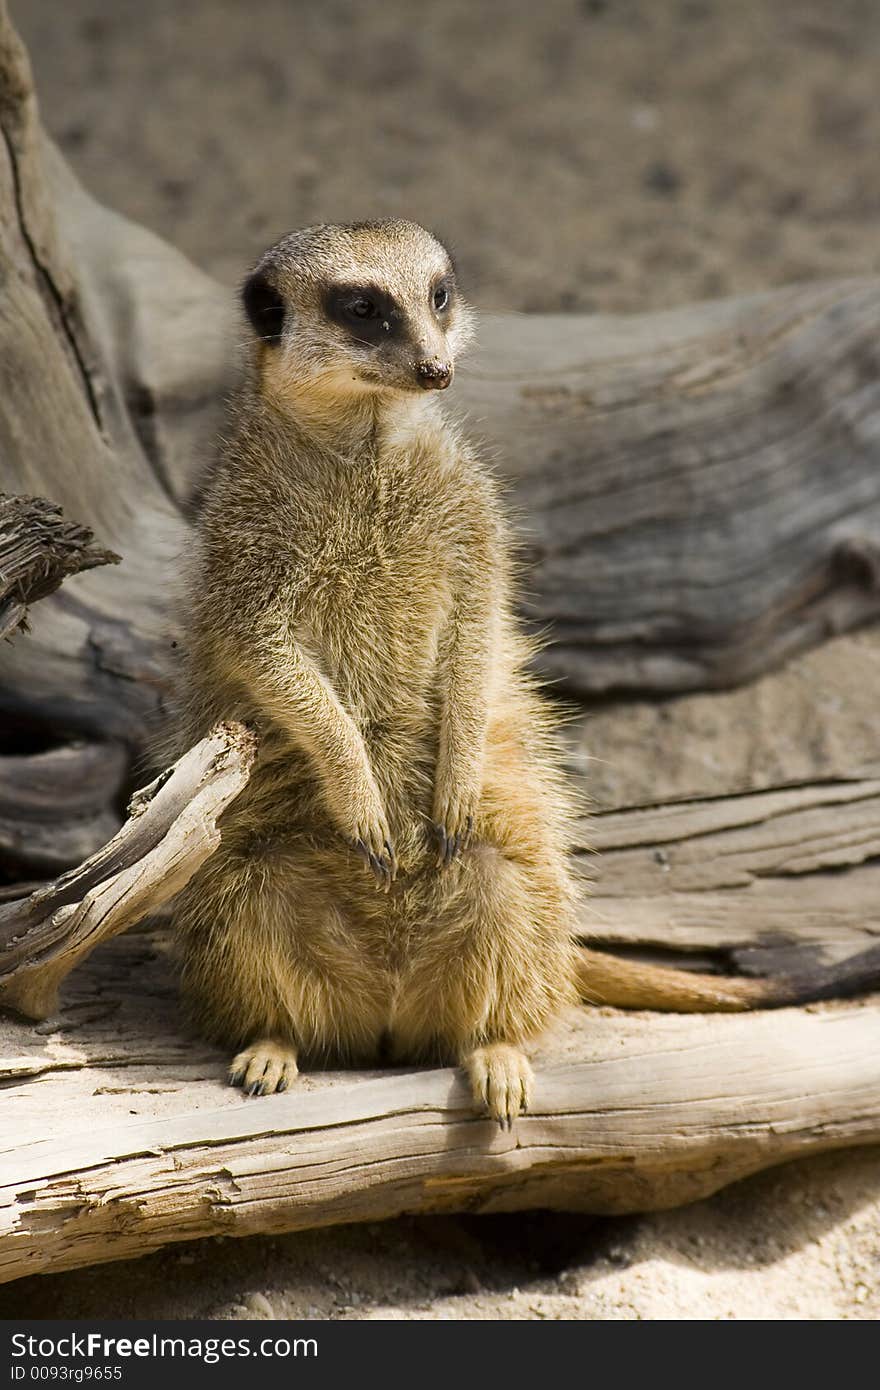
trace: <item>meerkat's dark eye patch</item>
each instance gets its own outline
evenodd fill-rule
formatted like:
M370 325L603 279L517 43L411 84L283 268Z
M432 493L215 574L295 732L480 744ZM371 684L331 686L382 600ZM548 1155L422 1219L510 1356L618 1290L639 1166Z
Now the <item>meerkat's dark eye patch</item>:
M433 285L431 293L431 302L435 312L439 315L445 314L451 306L455 287L452 275L446 275Z
M282 336L285 314L285 306L283 298L277 289L269 283L264 274L258 271L249 278L243 287L242 296L244 307L249 320L256 334L264 341L271 344L279 343Z
M329 319L347 330L355 340L373 345L395 336L401 328L403 317L400 310L392 297L378 286L332 285L324 293L324 309Z

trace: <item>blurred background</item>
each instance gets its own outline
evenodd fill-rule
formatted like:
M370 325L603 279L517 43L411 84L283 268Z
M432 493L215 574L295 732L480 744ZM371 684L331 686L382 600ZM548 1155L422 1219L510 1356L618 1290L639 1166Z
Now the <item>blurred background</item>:
M484 307L534 311L639 311L820 276L857 275L878 269L880 4L869 0L573 0L452 0L420 6L401 0L56 0L12 0L13 15L32 54L44 119L94 195L172 241L210 272L232 285L265 246L296 224L400 214L423 222L454 245L468 292Z

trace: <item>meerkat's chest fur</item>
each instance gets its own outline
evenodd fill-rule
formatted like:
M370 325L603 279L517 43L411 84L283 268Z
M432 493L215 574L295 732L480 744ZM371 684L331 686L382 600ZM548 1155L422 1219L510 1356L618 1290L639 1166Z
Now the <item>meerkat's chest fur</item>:
M349 463L308 487L310 505L301 511L302 520L289 555L296 591L295 631L298 638L355 710L367 716L414 701L421 703L428 694L441 632L448 619L451 602L450 576L461 541L458 512L461 484L442 452L394 447Z

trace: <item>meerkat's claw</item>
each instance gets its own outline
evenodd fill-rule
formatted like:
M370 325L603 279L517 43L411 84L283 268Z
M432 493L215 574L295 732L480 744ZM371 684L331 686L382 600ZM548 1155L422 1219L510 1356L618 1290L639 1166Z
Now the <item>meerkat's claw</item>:
M230 1066L228 1076L230 1085L241 1087L247 1096L264 1095L286 1090L298 1074L297 1062L295 1049L291 1045L268 1039L260 1039L235 1056Z
M345 837L350 846L360 855L373 874L377 884L383 891L388 892L397 874L397 862L393 846L385 840L383 846L387 854L378 854L371 850L362 838L350 839Z
M475 1103L488 1111L489 1115L497 1121L502 1130L511 1131L515 1119L528 1109L534 1077L531 1066L523 1053L514 1046L497 1043L476 1049L466 1058L464 1064L468 1074Z
M438 855L435 866L439 869L445 869L458 857L463 846L463 838L461 834L450 834L442 824L437 824L432 827L438 844Z
M461 856L462 851L466 850L471 842L474 826L474 818L472 814L465 815L450 813L444 819L434 822L431 828L438 845L438 854L436 865L437 869L444 869Z
M379 888L387 894L390 890L391 884L395 876L396 868L386 857L369 853L369 863Z
M436 868L446 868L458 856L460 837L448 834L444 826L439 824L433 828L438 841L438 856L436 864Z

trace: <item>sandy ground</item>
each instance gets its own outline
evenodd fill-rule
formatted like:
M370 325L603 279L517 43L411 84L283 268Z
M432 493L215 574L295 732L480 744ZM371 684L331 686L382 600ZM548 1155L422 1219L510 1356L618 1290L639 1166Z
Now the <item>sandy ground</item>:
M455 246L465 283L482 306L524 310L643 310L818 276L878 271L880 105L876 100L880 10L873 0L744 0L735 6L699 0L481 0L413 8L403 0L219 1L13 0L12 9L30 46L48 125L93 192L158 231L230 285L273 237L303 222L399 213L432 225ZM123 1265L23 1282L0 1291L0 1315L414 1318L872 1318L880 1315L880 1161L869 1151L820 1158L756 1177L689 1209L618 1221L562 1216L421 1219L268 1240L208 1241Z
M419 219L448 238L458 254L465 284L486 308L621 311L665 306L820 275L862 273L878 267L880 104L876 99L880 9L873 0L583 0L452 0L415 7L406 0L149 0L10 0L32 53L49 126L95 195L160 232L221 278L234 283L265 245L292 225L394 213Z

